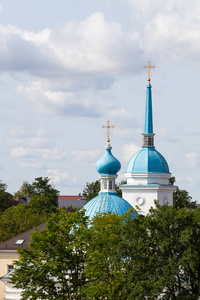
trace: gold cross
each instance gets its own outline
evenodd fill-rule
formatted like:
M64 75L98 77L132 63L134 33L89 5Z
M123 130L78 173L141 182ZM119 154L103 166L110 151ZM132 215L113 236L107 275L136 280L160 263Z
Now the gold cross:
M151 66L150 63L150 61L148 61L148 66L144 66L144 68L148 68L148 81L150 85L150 79L151 81L150 77L151 73L150 69L153 68L155 68L155 66Z
M109 125L110 121L107 121L107 125L105 127L103 124L102 128L107 128L107 135L106 133L107 137L107 142L110 142L110 128L114 128L116 126L112 125L111 127L110 123Z

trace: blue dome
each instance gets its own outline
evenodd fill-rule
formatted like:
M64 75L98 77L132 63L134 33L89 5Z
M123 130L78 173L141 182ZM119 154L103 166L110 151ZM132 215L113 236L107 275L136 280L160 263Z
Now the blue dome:
M111 150L111 146L109 146L108 148L107 146L104 156L97 161L96 166L96 170L101 174L112 175L116 175L116 173L120 170L121 166L120 162L112 155Z
M133 155L128 164L126 172L129 173L157 173L169 173L169 168L167 163L164 157L153 147L142 147L138 152Z
M99 193L99 195L92 199L83 206L84 207L82 208L86 210L85 214L90 217L91 220L96 214L97 213L109 213L107 212L115 213L119 215L122 215L130 209L130 208L133 209L133 207L125 200L119 196L115 193L111 193L105 192L107 193ZM138 213L134 210L132 214L133 214L134 217L138 215Z

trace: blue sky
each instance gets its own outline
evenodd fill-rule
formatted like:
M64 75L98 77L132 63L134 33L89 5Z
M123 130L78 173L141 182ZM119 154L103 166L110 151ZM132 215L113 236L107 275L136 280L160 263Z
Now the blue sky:
M8 191L12 193L18 190L25 179L31 183L35 177L49 176L56 187L63 194L77 194L83 190L84 184L99 179L94 164L104 153L106 139L105 130L101 128L108 120L117 127L112 130L111 141L114 155L121 161L122 167L117 181L123 180L127 164L131 156L141 147L144 117L147 76L143 67L149 59L156 67L152 72L154 127L156 149L167 159L172 175L176 177L177 185L182 189L188 190L193 199L200 202L200 128L199 105L200 39L200 2L196 0L165 0L119 0L53 1L1 0L0 5L0 81L1 125L0 136L1 146L0 177L8 186Z

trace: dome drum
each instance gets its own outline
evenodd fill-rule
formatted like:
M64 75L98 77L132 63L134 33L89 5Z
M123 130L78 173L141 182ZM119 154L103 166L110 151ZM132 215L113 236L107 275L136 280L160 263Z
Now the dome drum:
M102 175L100 176L101 192L105 192L116 193L115 186L115 180L117 177L117 175Z

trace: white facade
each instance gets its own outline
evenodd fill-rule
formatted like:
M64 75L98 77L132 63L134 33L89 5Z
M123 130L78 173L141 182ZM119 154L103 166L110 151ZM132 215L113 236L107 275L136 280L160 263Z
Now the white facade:
M176 189L176 187L162 183L160 183L168 178L162 178L167 175L169 176L171 174L155 174L155 177L151 176L154 174L150 174L150 178L148 178L148 174L134 174L132 173L130 178L127 179L127 184L120 187L122 191L122 197L128 202L136 209L139 214L146 215L151 207L155 207L154 200L158 200L159 204L162 205L166 204L173 205L173 193ZM159 183L153 183L153 178L156 178ZM160 179L159 175L163 175ZM136 178L133 176L136 175Z

